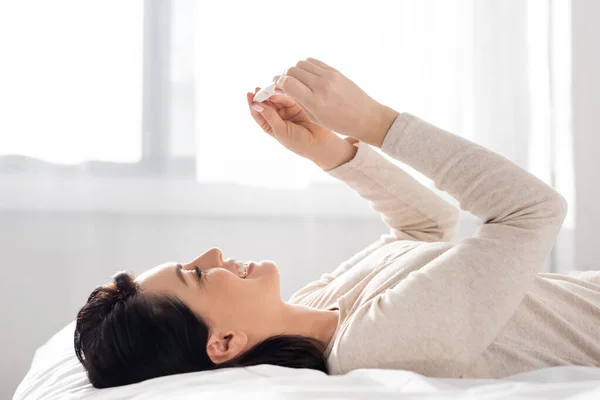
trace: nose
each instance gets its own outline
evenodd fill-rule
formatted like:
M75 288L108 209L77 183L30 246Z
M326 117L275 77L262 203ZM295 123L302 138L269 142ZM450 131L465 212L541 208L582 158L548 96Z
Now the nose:
M210 249L204 253L204 256L212 261L217 263L218 264L222 264L223 262L223 255L222 251L218 248L215 247Z
M196 267L203 268L220 267L224 264L223 258L223 254L220 249L215 247L210 249L206 251L198 257L191 262L185 265L185 268L190 268L192 269Z

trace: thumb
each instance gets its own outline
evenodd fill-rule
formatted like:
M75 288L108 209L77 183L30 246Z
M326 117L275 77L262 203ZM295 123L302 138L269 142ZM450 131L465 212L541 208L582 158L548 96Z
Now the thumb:
M286 128L285 123L281 118L276 110L271 106L267 104L263 103L253 103L252 108L259 112L265 120L269 125L271 129L271 133L275 134L283 132Z

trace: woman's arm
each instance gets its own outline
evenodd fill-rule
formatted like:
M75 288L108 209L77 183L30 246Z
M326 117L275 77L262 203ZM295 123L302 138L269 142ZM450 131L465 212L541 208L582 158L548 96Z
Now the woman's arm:
M483 353L502 330L518 308L553 246L567 211L565 199L551 187L508 160L478 145L433 126L409 114L401 114L394 121L388 132L380 136L382 150L396 159L409 165L433 180L436 186L458 199L462 208L482 219L483 224L474 237L465 239L359 309L340 334L337 344L340 364L333 367L341 371L363 367L381 367L392 365L432 376L459 376ZM355 124L335 120L335 112L339 105L328 100L343 99L358 108L371 101L352 88L354 84L338 72L321 63L321 76L287 81L303 86L310 81L310 93L301 94L302 103L324 126L360 138L369 132ZM377 145L376 137L363 139ZM376 107L366 106L365 110L373 111ZM350 92L359 96L350 99ZM359 116L368 120L372 115Z
M357 152L353 159L328 172L345 183L363 198L368 200L373 208L381 214L384 221L391 230L390 235L384 235L386 242L397 240L410 240L431 242L452 240L458 221L459 210L441 198L428 188L421 184L406 172L386 159L364 143L359 143Z
M259 104L252 102L253 93L247 93L247 99L253 116L262 129L292 151L312 161L333 176L345 182L360 195L371 202L372 207L381 213L384 221L391 229L391 235L384 235L381 241L406 240L431 241L448 241L452 239L457 225L458 210L443 200L429 189L419 183L404 171L387 160L368 146L362 143L355 147L357 141L350 138L343 140L329 130L311 121L292 97L286 96L273 96L268 102ZM377 133L382 127L379 120L371 129Z
M339 266L330 274L326 274L321 280L329 281L341 275L374 251L387 244L399 240L408 240L430 242L438 242L451 241L455 234L459 217L459 210L441 198L431 190L420 183L403 170L386 159L364 143L359 143L357 153L353 159L335 169L327 172L345 183L362 197L370 202L371 207L380 213L390 232L381 236L377 241L361 251Z
M434 376L458 376L480 356L502 330L513 315L529 289L540 267L549 255L568 209L564 198L552 188L515 164L484 148L444 131L408 114L402 114L394 123L382 145L383 150L393 157L412 166L432 179L438 187L459 199L462 208L481 218L484 223L475 236L461 241L451 249L413 273L363 308L342 334L339 345L348 348L362 344L370 338L378 337L369 341L370 362L375 359L381 366L393 362L407 369ZM344 370L365 366L365 360L341 353L340 367Z
M389 233L381 235L379 239L341 264L330 273L326 273L316 280L296 291L289 301L297 303L306 303L324 287L334 279L339 277L373 252L385 245L398 240L410 240L432 242L450 241L454 236L458 222L459 210L442 199L432 191L418 182L403 170L387 160L366 144L360 143L353 159L327 172L345 183L362 197L370 202L372 208L381 213L383 220L390 229Z

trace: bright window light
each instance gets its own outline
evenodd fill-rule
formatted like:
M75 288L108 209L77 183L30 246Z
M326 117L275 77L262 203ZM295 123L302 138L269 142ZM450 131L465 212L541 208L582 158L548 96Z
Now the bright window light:
M142 78L142 28L143 2L139 0L114 0L92 1L70 0L21 0L4 2L0 6L0 47L3 51L0 72L0 155L23 155L58 164L73 164L88 160L123 162L136 162L141 158Z
M225 181L272 187L303 187L311 182L327 179L327 175L308 162L293 155L277 143L257 126L249 114L245 96L247 92L270 84L273 76L307 57L318 58L343 72L376 99L401 111L409 111L453 131L467 133L463 122L465 103L470 101L472 76L471 72L471 19L472 1L429 0L425 1L334 1L306 0L299 4L273 0L249 1L222 0L195 2L195 52L197 151L197 173L200 181Z

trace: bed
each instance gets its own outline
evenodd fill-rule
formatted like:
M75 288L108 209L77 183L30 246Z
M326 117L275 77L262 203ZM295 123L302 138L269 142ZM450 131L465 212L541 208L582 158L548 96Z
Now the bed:
M342 376L328 376L320 372L311 370L298 370L265 365L243 368L191 373L158 378L127 386L98 390L90 385L73 351L73 337L74 323L70 323L36 351L30 369L16 390L13 400L36 399L50 400L57 399L134 399L138 400L155 399L258 399L432 399L548 399L600 400L600 368L572 367L554 367L517 375L498 380L434 379L407 371L383 370L357 370Z

